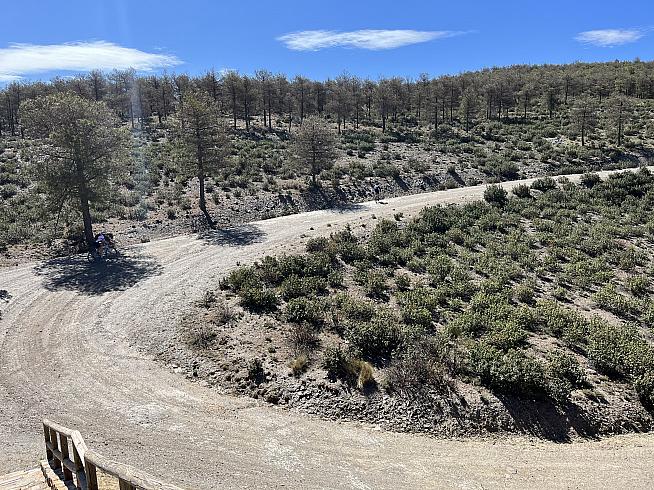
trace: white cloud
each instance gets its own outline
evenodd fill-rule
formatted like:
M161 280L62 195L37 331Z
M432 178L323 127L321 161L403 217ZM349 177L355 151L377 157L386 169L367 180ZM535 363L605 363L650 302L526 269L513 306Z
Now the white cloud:
M452 31L427 31L405 30L362 30L343 32L324 30L308 30L286 34L277 38L277 40L283 42L288 49L299 51L314 51L325 48L336 47L358 48L372 50L390 49L404 46L462 34L462 32Z
M0 83L7 82L11 82L19 80L21 77L17 75L1 74L0 72Z
M639 29L601 29L582 32L575 37L576 40L583 43L603 47L610 47L635 42L644 36L644 32Z
M133 68L138 71L150 71L158 68L174 66L183 62L173 55L150 53L104 41L90 41L52 45L10 44L8 48L0 49L0 81L12 81L26 75L51 71L88 71L94 69L104 70Z

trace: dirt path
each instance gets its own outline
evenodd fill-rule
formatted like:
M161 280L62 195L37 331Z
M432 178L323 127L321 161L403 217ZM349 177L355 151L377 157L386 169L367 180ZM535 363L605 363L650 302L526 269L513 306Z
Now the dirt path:
M437 440L422 436L383 432L373 427L323 421L246 399L232 398L191 382L140 354L135 344L166 342L166 329L177 320L187 304L239 263L247 263L267 253L300 249L304 235L326 234L346 224L401 212L407 217L429 204L460 202L481 198L484 186L395 198L384 203L366 203L341 211L319 211L267 220L202 238L183 236L133 247L122 260L108 266L106 274L78 258L0 269L0 287L12 295L8 303L0 303L4 318L0 322L0 474L33 466L42 453L40 419L46 417L79 430L93 449L192 489L235 488L293 486L297 488L376 488L603 487L644 487L654 479L654 436L636 435L562 445L515 437L492 440Z

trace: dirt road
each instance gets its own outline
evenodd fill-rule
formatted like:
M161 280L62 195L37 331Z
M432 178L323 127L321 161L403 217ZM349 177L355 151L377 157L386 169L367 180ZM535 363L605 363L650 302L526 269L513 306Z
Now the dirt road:
M136 346L166 342L166 333L183 312L186 305L238 263L247 263L267 253L300 249L305 236L328 233L346 224L401 212L408 217L426 205L480 199L484 186L395 198L384 203L367 203L339 211L319 211L268 220L204 237L182 236L132 247L121 260L102 269L85 264L82 257L0 269L0 288L9 291L9 302L0 301L0 430L0 473L32 467L43 453L40 420L44 417L78 429L92 448L123 462L133 464L189 489L294 487L299 488L457 488L532 487L551 488L646 487L654 480L654 436L635 435L590 442L555 444L514 437L491 440L437 440L422 436L382 432L374 427L323 421L250 400L219 395L216 391L187 380L143 355Z

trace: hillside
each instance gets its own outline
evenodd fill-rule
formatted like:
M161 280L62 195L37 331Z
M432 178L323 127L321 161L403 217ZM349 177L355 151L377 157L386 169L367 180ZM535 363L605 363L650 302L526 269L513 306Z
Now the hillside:
M485 202L427 208L410 221L397 213L394 220L365 221L325 237L308 240L305 254L277 254L233 271L196 303L179 325L176 346L158 353L165 360L176 364L192 378L203 378L221 391L244 394L330 418L363 420L397 430L452 435L504 432L528 433L556 440L651 429L654 403L654 347L652 343L652 209L654 205L654 178L646 169L633 173L615 174L602 183L594 174L585 175L578 186L566 180L538 179L530 187L518 186L507 201L500 190L490 187Z

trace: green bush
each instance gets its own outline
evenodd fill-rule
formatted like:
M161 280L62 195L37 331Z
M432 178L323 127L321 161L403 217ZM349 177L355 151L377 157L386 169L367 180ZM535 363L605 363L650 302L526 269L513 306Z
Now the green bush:
M250 267L241 267L231 272L227 277L226 282L227 286L238 292L244 288L253 285L258 285L260 281L254 269Z
M398 293L397 296L397 300L403 312L408 311L415 312L421 310L425 310L430 313L430 317L437 317L440 299L435 289L426 287L418 287L414 289Z
M580 178L580 182L583 186L587 188L591 188L601 182L601 179L599 175L595 173L584 173Z
M629 362L631 357L632 351L636 349L636 335L634 331L626 326L622 327L617 327L606 322L598 322L591 330L589 334L587 353L589 358L599 372L611 376L621 376L629 373L633 368Z
M372 319L366 322L349 322L346 328L344 336L355 353L362 358L376 361L384 359L390 359L394 350L398 348L403 339L401 328L395 316L388 312L382 310L375 315Z
M561 339L569 345L578 348L585 346L591 323L585 319L582 315L573 310L565 308L554 301L538 301L535 313L535 325L541 329L557 338Z
M514 186L512 190L512 192L516 197L521 198L527 198L531 197L530 188L525 184L519 184L515 186Z
M634 275L636 276L631 276L627 279L626 284L627 289L635 296L642 297L648 294L650 286L650 280L648 276L644 275Z
M639 304L632 299L618 292L614 286L609 284L600 289L598 292L593 295L593 299L599 307L622 317L626 317L638 313L640 308Z
M395 285L398 291L405 291L410 289L411 285L411 279L408 275L400 273L395 276Z
M558 350L550 353L547 358L550 377L567 379L573 387L581 387L587 384L587 378L584 371L580 365L576 357L570 354Z
M362 322L370 321L374 315L377 308L375 304L368 300L359 300L346 294L340 294L333 298L332 302L337 311L347 320Z
M545 373L545 367L542 362L520 350L510 350L505 353L498 349L483 342L478 342L470 349L469 369L480 378L481 383L497 392L519 396L548 395L549 387Z
M280 293L283 299L288 301L288 300L305 296L309 296L322 295L326 293L328 289L328 284L325 278L313 276L307 277L299 277L293 273L283 281L280 287Z
M427 308L412 304L408 304L402 307L402 321L407 324L412 325L417 325L425 328L429 328L433 326L433 314Z
M367 296L374 298L385 298L389 289L386 275L382 270L359 271L355 276L355 280L361 285L362 285Z
M654 372L650 371L636 378L634 383L634 387L638 395L641 402L646 409L653 411L654 409Z
M508 196L507 192L504 188L499 185L490 185L485 188L484 194L484 200L490 204L496 206L502 207L506 204Z
M557 183L553 178L549 177L537 178L531 185L531 188L542 192L546 192L557 188Z
M240 304L247 309L256 312L268 312L276 310L279 302L278 298L274 290L258 285L249 285L241 288L238 293L240 297Z
M514 321L507 321L493 326L483 339L489 344L501 350L506 351L523 346L529 334L522 328Z
M517 286L515 289L516 298L522 303L529 304L534 304L535 288L534 284L528 283L524 283Z
M306 322L314 325L318 325L323 322L324 318L325 304L319 298L311 297L297 297L288 301L285 307L285 312L287 320L294 323L301 323Z
M329 240L325 237L318 237L316 238L312 238L308 240L306 244L306 248L307 252L321 252L326 251L329 245Z

